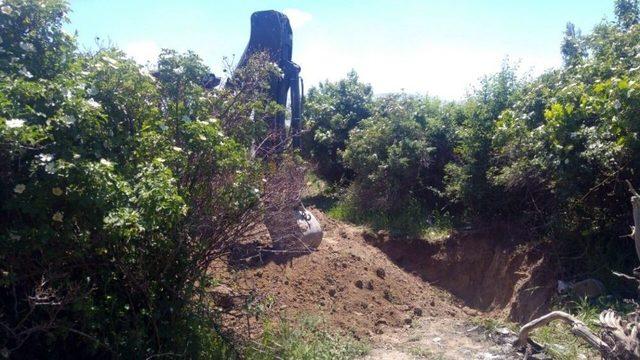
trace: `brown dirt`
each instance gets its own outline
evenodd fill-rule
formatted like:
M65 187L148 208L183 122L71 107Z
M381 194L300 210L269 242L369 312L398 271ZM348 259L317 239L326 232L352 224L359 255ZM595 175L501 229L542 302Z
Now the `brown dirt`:
M449 291L460 299L469 307L491 314L507 315L509 320L522 323L543 314L548 309L549 301L555 290L556 279L554 267L545 255L545 244L534 245L520 228L503 225L495 225L484 229L455 233L440 244L428 244L421 240L407 241L388 241L378 242L377 246L391 259L406 271L418 275L425 281Z
M243 303L266 304L261 310L264 316L276 319L280 316L291 317L301 314L320 314L329 324L357 338L391 346L410 343L409 337L465 334L464 328L473 317L497 314L507 316L516 321L525 321L543 311L553 290L554 279L542 250L517 245L511 229L503 228L454 234L440 246L421 241L390 240L384 233L375 234L364 228L334 220L313 209L325 230L324 240L315 252L285 259L256 251L256 245L265 244L266 239L246 245L245 250L238 250L228 263L220 264L223 282L234 286L223 291L234 294L236 309L230 311L225 321L237 334L255 336L259 333L260 321L248 316L240 308ZM491 347L489 343L463 336L478 348ZM443 343L433 342L434 350L438 352ZM394 348L408 356L406 346L402 349Z

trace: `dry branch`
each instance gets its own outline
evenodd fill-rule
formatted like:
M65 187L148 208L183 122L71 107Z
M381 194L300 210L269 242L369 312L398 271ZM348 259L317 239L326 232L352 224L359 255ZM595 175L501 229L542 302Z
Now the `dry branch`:
M591 332L591 330L582 322L571 315L561 311L555 311L533 320L522 327L518 336L518 343L523 346L525 346L530 333L535 329L544 326L556 320L561 320L571 325L571 332L575 335L582 338L595 348L600 349L610 350L608 345L597 336Z
M571 315L560 311L555 311L534 320L524 325L519 332L518 344L525 347L529 336L534 329L544 326L555 320L561 320L571 325L571 333L583 339L593 347L598 349L604 359L640 359L640 337L638 332L640 315L640 309L637 309L625 320L612 310L607 310L601 313L599 319L599 325L602 329L600 336L595 335L585 324ZM637 255L640 260L640 231L636 231L640 226L640 195L628 180L627 184L632 195L631 199L634 223L630 237L634 238ZM635 277L614 272L615 275L634 280L640 283L640 272L637 268L634 273Z

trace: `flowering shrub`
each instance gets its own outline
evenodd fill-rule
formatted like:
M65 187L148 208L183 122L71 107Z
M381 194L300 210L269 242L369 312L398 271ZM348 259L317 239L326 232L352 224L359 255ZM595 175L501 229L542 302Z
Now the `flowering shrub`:
M240 73L238 89L208 91L201 85L209 71L195 54L163 51L153 75L115 49L104 49L92 54L77 53L74 38L61 30L68 9L64 1L11 0L2 2L0 13L0 336L1 354L28 358L105 356L138 358L162 354L184 354L188 357L214 357L222 341L214 331L202 297L209 277L205 276L209 263L256 221L261 185L260 164L251 160L248 138L264 135L260 119L274 109L265 103L266 80L273 67L263 65L264 59L256 58ZM255 121L241 121L253 113Z

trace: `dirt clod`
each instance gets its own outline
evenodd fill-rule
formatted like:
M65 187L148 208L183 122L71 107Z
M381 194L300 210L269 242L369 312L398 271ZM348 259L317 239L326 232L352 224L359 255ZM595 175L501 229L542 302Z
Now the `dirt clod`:
M375 322L375 326L388 325L388 322L384 319L380 319Z
M386 275L386 271L382 268L377 268L376 271L376 275L382 279L384 279Z
M385 290L384 292L384 296L385 300L386 300L390 302L394 302L395 298L392 293L388 290Z
M235 306L235 295L233 291L229 286L223 284L217 286L210 290L210 293L216 304L218 306L224 309L229 309Z
M413 309L414 315L418 316L422 316L423 314L423 310L420 308L417 307Z
M358 280L355 282L355 286L360 289L363 289L364 285L362 280Z

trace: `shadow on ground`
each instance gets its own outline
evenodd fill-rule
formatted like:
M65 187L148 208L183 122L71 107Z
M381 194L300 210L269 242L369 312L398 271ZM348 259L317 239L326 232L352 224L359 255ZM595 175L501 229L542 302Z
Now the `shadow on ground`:
M397 265L406 271L450 292L464 301L467 306L483 311L506 310L511 321L524 322L542 314L548 310L549 302L555 291L556 273L546 256L542 245L535 246L523 240L525 235L512 228L503 226L483 230L459 232L454 233L448 240L441 244L431 244L422 240L391 239L378 237L366 239L382 251Z

